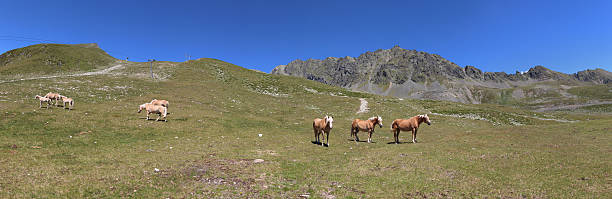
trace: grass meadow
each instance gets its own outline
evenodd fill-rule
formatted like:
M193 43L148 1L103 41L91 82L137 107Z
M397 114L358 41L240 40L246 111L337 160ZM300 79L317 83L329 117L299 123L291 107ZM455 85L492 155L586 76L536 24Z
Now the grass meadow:
M182 63L160 62L155 65L156 80L149 79L147 63L123 63L123 67L108 74L10 82L0 85L0 198L115 198L122 197L157 198L414 198L611 198L612 116L608 105L599 105L598 112L581 111L535 112L515 107L487 104L478 105L422 100L399 99L354 92L294 77L271 75L246 69L213 59L201 59ZM389 128L392 120L428 113L432 121L432 126L422 125L418 134L419 143L412 144L409 131L400 133L401 144L390 144L394 137ZM362 142L356 143L349 137L352 118L366 119L376 115L383 117L383 128L376 128L372 143ZM137 114L138 106L154 98L170 100L168 122L145 121L145 113ZM327 114L335 117L329 147L313 144L312 120ZM43 95L52 91L75 99L75 110L66 110L61 107L39 108L35 95ZM356 114L360 104L359 97L369 101L369 113ZM590 90L575 90L590 95L599 94ZM360 138L365 141L366 134L361 131ZM255 163L254 159L264 159L262 163Z

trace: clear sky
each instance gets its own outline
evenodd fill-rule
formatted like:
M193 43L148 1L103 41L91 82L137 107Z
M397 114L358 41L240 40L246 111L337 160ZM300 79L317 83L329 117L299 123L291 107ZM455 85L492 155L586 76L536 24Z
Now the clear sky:
M467 1L388 1L380 0L356 1L300 1L294 0L274 1L270 0L254 1L66 1L14 1L3 1L0 7L0 53L46 40L52 43L97 43L114 57L121 58L129 57L134 61L144 61L148 58L173 61L184 61L186 52L194 58L204 57L220 59L244 67L268 72L277 65L286 64L295 59L357 56L366 51L392 48L395 44L405 49L412 49L438 54L461 66L473 65L485 71L502 71L512 73L518 70L523 71L535 65L542 65L557 71L571 73L589 68L602 68L612 71L612 1L503 1L499 0Z

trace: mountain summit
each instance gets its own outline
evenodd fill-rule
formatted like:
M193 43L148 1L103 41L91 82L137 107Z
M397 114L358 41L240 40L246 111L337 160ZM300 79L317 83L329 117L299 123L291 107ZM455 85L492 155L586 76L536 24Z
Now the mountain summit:
M286 65L280 65L271 70L272 74L288 75L301 77L332 85L344 87L353 90L398 97L454 101L466 103L489 103L501 94L501 90L521 87L548 81L556 81L561 84L571 85L594 84L606 84L612 82L612 73L601 69L581 71L574 74L566 74L550 70L542 66L536 66L525 72L518 72L514 74L508 74L504 72L484 72L473 66L461 67L439 55L413 50L407 50L396 46L390 49L380 50L364 53L357 57L329 57L323 60L316 59L300 60L295 60ZM519 90L515 95L520 98L526 94Z

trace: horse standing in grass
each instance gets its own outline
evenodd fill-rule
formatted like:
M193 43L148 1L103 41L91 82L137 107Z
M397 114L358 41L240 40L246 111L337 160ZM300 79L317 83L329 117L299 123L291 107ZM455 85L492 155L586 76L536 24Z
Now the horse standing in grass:
M327 142L326 144L329 148L329 135L330 131L333 127L333 117L329 116L326 115L323 119L317 118L314 119L313 124L313 128L315 136L315 142L323 144L319 139L319 135L323 134L324 132L323 138L324 140L327 136Z
M57 93L56 93L51 92L47 93L44 97L49 99L53 101L54 99L55 103L55 106L58 106L58 100L62 99L61 98L61 95Z
M74 104L74 100L71 98L69 98L65 96L60 96L62 100L64 109L66 109L66 108L70 110L72 109ZM69 107L67 106L68 104L69 106Z
M155 105L150 103L146 103L139 106L138 114L139 113L144 109L147 113L147 117L146 120L149 120L149 115L152 113L157 114L159 115L156 121L160 121L158 120L163 116L165 122L167 122L167 108L162 106Z
M352 122L351 133L351 138L355 137L354 140L355 142L359 141L359 139L357 135L360 130L363 131L368 132L368 143L371 143L372 139L371 139L373 132L374 134L375 126L379 124L379 128L382 128L383 124L382 123L382 118L379 116L375 116L377 117L372 117L367 120L364 120L356 119Z
M39 100L39 108L42 108L42 104L44 103L48 103L47 104L46 108L48 109L51 104L51 99L37 95L34 97Z
M426 113L425 115L420 115L414 116L408 119L398 119L394 120L391 126L391 130L393 131L394 135L395 143L398 144L399 142L399 133L402 131L412 131L412 142L415 143L417 142L416 138L418 127L419 129L420 124L424 122L428 124L429 125L432 123Z
M169 104L170 103L166 100L160 100L154 99L149 103L156 105L164 106L164 107L168 108Z

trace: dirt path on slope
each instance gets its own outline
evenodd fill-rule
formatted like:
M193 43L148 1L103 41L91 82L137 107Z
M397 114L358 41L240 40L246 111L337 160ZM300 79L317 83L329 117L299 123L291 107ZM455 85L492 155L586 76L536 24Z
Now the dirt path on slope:
M73 77L84 76L99 75L108 74L112 71L123 67L124 66L120 64L118 65L112 66L112 67L97 71L81 73L76 74L64 75L63 75L43 76L30 78L24 78L12 80L2 81L0 81L0 83L7 83L21 81L33 80L42 79L48 79L62 77Z

